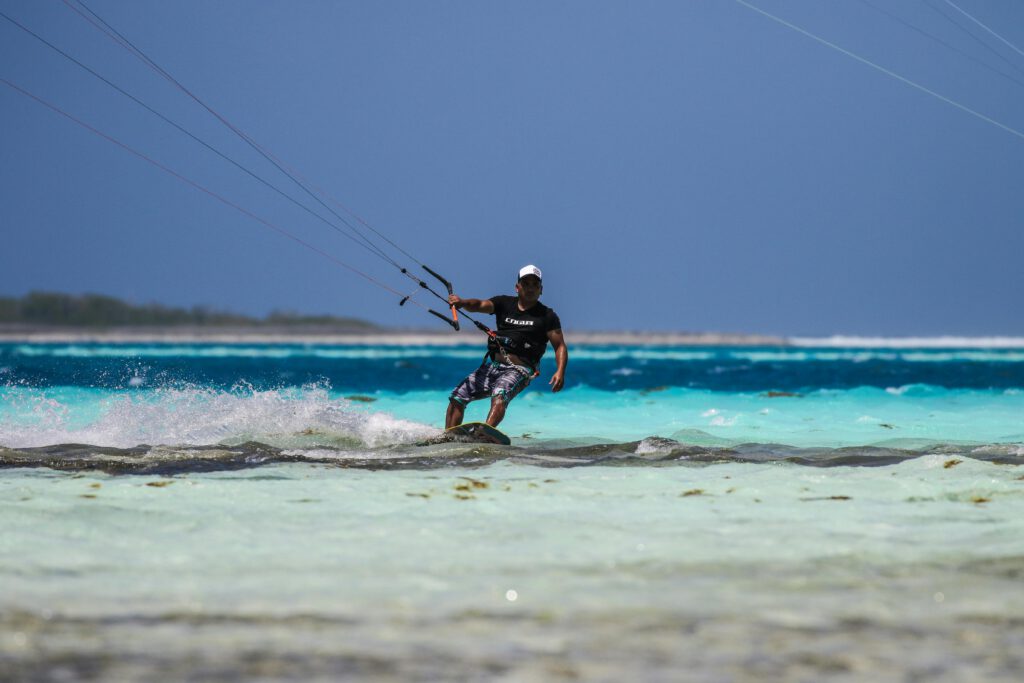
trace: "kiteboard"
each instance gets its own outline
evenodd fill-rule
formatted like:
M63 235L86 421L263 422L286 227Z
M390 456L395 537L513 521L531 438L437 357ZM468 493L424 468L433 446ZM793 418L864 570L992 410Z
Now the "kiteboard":
M466 439L482 443L493 443L503 445L511 445L509 437L497 429L485 423L475 422L470 422L455 426L447 429L445 434L462 439Z

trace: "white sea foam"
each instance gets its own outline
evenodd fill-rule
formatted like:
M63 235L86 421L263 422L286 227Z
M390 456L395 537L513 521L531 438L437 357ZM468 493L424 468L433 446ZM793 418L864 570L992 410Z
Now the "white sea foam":
M757 362L802 362L808 360L810 356L807 352L799 351L734 351L729 354L732 358Z
M34 357L79 358L191 358L222 359L236 358L261 359L317 358L340 360L370 360L424 358L479 358L482 352L483 344L477 344L437 347L418 346L396 347L367 347L312 345L285 345L263 344L258 345L208 344L199 343L184 345L150 344L106 344L96 345L71 343L67 344L20 344L12 349L17 355ZM698 361L715 358L716 352L672 349L625 348L610 350L580 347L573 349L573 357L579 360L611 361L616 360L640 360Z
M934 337L876 337L836 335L822 338L796 337L789 338L788 342L796 346L809 347L874 348L949 348L953 349L972 348L1024 348L1024 337L993 336L983 337L940 336Z
M304 347L264 345L254 346L214 345L193 344L182 346L134 344L128 345L26 345L14 347L15 353L26 356L44 357L93 358L214 358L281 359L307 357L330 359L395 359L435 357L464 358L476 357L480 354L479 347L454 348L398 347L363 348L343 347Z
M412 442L437 433L437 429L379 412L371 412L342 398L331 398L324 388L308 388L261 391L241 388L228 392L194 388L162 389L113 395L88 406L95 419L85 421L71 419L72 407L38 390L21 391L16 401L20 404L0 425L0 444L13 448L40 446L61 443L80 443L123 448L144 444L183 445L236 444L251 440L277 446L319 446L362 445L371 447Z
M897 387L889 387L885 388L885 392L894 396L909 396L920 397L944 393L944 389L924 384L914 384L904 385Z
M928 362L938 363L951 362L1024 362L1024 353L1005 349L951 350L943 348L901 351L891 350L885 351L869 350L821 351L790 350L754 351L745 350L728 352L729 357L739 360L746 360L757 363L772 362L792 362L797 363L810 361L823 362L847 361L861 363L875 360L879 361Z
M988 344L979 339L959 344L952 338L936 338L921 344L911 343L922 340L893 340L838 337L831 340L793 340L799 347L822 346L829 348L811 350L804 348L690 350L686 349L625 347L614 349L579 347L572 349L576 360L600 361L675 362L698 362L722 358L759 363L784 363L848 361L858 363L870 361L940 362L1024 362L1024 352L1013 349L1024 348L1024 343ZM475 359L482 353L480 344L439 347L383 347L195 344L185 345L145 344L22 344L12 348L20 356L87 359L96 358L271 359L313 358L335 360L395 360L432 358Z
M667 442L662 439L645 438L638 443L635 452L638 455L645 455L664 454L670 452L675 445L675 442Z

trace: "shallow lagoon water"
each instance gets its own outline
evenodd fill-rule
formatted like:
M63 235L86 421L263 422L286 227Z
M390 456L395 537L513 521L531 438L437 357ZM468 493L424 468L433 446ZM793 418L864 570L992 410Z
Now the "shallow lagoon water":
M569 389L556 397L533 386L509 411L510 448L464 444L417 446L436 433L447 387L477 359L468 349L412 369L407 356L318 358L319 374L269 357L293 352L275 347L239 369L232 354L198 371L190 362L205 346L155 358L137 348L124 356L79 357L72 366L57 346L37 346L28 355L8 346L0 357L7 379L0 410L0 513L7 524L0 538L0 670L11 680L338 680L572 680L1020 680L1024 639L1024 459L1020 359L991 350L974 359L943 349L944 360L786 358L791 350L699 350L713 359L702 386L662 384L666 378L703 376L692 367L654 375L643 348L573 354ZM410 392L384 380L405 371L443 375ZM344 385L341 363L363 378L367 363L391 366L374 388L362 379ZM852 369L807 368L807 364L854 363L865 369L857 383ZM988 373L1002 378L991 387L953 379ZM947 385L917 381L931 376L948 368ZM707 361L689 357L657 360L682 365ZM303 383L273 382L288 371ZM741 375L729 389L718 376Z

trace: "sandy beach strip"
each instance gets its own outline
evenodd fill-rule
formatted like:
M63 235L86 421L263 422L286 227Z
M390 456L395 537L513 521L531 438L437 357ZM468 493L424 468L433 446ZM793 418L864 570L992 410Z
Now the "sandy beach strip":
M112 344L153 343L279 344L365 346L461 346L482 344L485 336L474 329L464 329L460 332L385 329L351 331L307 326L287 327L201 327L191 326L157 327L85 328L9 325L0 325L0 343L108 343ZM611 331L565 331L566 341L571 345L593 346L612 345L658 346L785 346L789 344L785 338L763 335L674 332Z

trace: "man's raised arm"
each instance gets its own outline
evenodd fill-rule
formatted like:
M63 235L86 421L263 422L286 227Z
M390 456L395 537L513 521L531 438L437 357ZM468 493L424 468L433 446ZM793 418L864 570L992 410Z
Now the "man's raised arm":
M453 294L448 297L449 304L454 306L458 309L474 313L494 314L494 305L492 301L488 299L481 300L479 299L463 299L457 295Z

